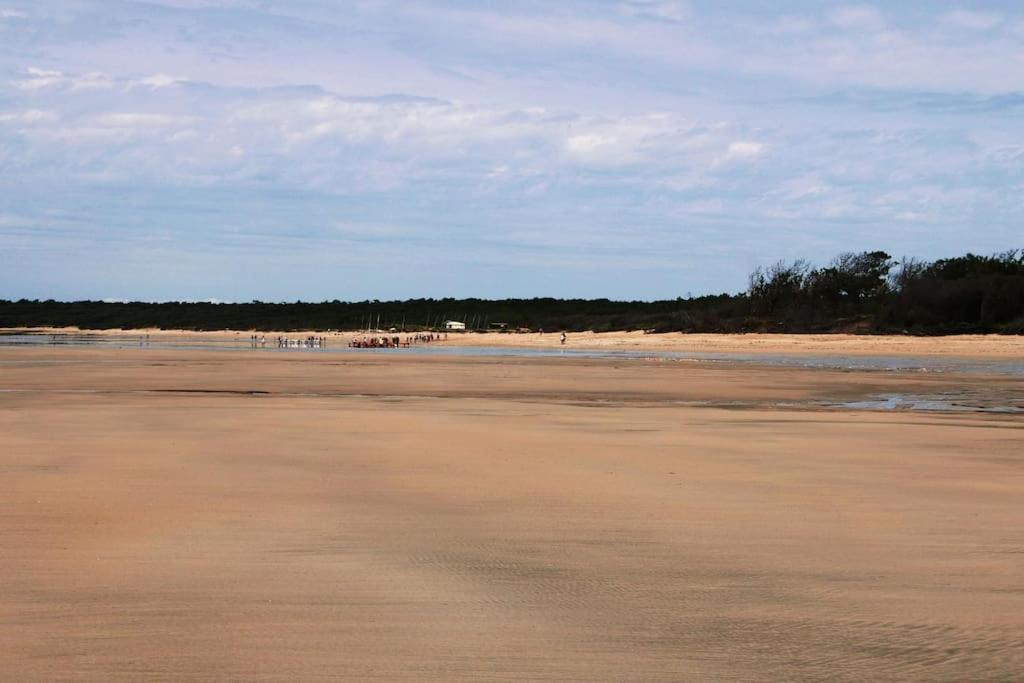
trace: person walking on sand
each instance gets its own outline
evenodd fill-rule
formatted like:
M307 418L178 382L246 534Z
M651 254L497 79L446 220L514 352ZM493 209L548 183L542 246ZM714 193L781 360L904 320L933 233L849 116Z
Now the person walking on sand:
M560 336L560 342L563 346L566 343L567 337L566 333L563 331Z

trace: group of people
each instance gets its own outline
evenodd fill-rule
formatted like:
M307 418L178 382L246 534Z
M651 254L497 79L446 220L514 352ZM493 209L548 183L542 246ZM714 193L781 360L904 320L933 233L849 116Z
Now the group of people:
M364 337L350 341L349 346L353 348L398 348L402 346L410 346L408 337L404 343L399 336L373 336L369 337L365 336Z
M408 348L415 344L429 343L440 341L442 337L441 333L430 332L408 335L403 339L398 335L385 335L365 336L353 339L347 344L351 348ZM322 336L311 336L293 339L279 335L275 340L277 348L325 348L327 338ZM266 336L253 334L249 339L253 348L265 347L267 343ZM568 338L563 331L560 336L560 342L563 346ZM443 337L447 339L447 332Z
M278 348L322 348L326 346L327 338L322 336L315 336L311 335L306 337L293 339L285 336L277 336L272 343ZM254 334L250 336L250 341L252 348L265 348L267 345L267 339L265 335L260 335Z
M277 348L322 348L326 346L326 337L316 336L310 336L303 338L293 339L282 336L276 338ZM265 338L262 343L265 345Z
M350 340L348 344L349 348L407 348L417 344L431 343L447 338L447 334L429 332L410 335L403 337L392 333L388 335L366 335ZM284 336L278 336L270 342L278 348L295 348L318 349L327 347L327 337L311 335L303 338L291 338ZM265 348L269 343L265 335L251 334L250 341L252 348Z
M408 348L415 344L430 343L441 340L441 335L437 333L420 333L403 338L397 335L379 336L365 336L353 339L349 343L349 347L354 348Z

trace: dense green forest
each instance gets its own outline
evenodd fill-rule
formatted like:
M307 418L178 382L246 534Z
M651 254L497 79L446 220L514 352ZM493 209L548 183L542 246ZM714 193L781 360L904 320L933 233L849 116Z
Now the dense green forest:
M194 330L310 330L388 328L419 330L439 327L446 320L460 320L470 329L520 328L579 331L631 330L713 332L769 331L940 334L972 332L1024 333L1024 249L987 256L968 255L929 262L910 258L896 260L882 251L841 254L824 266L815 266L806 261L782 262L753 271L746 292L648 302L541 298L492 300L470 299L416 299L401 301L294 303L170 303L76 301L67 302L28 300L0 301L0 327L76 326L85 329L149 327Z

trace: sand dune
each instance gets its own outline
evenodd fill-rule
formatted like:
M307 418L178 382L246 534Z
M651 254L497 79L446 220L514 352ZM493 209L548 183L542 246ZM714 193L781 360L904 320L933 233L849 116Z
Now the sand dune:
M985 384L1011 394L1022 389L1017 379L596 360L457 358L136 350L0 348L0 669L9 680L639 680L1013 680L1024 670L1024 423L1019 416L840 411L814 407L822 397L858 398L882 391L942 391Z

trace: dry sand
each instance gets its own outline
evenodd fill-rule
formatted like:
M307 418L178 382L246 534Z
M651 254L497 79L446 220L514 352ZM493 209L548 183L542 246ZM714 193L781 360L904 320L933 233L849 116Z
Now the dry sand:
M680 333L648 334L639 331L595 333L591 332L569 333L566 348L639 351L648 350L753 354L767 353L796 354L947 356L958 356L976 358L1018 358L1024 360L1024 336L1000 335L955 335L940 337L924 337L881 335L817 334L692 334ZM554 347L560 345L558 333L506 334L469 333L461 335L449 334L448 343L469 345Z
M1024 667L1024 421L1020 416L861 412L777 405L887 391L934 391L980 385L1019 394L1020 379L817 371L764 367L597 360L411 357L371 352L360 355L39 348L2 348L0 358L0 667L5 680L637 680L1019 680Z

